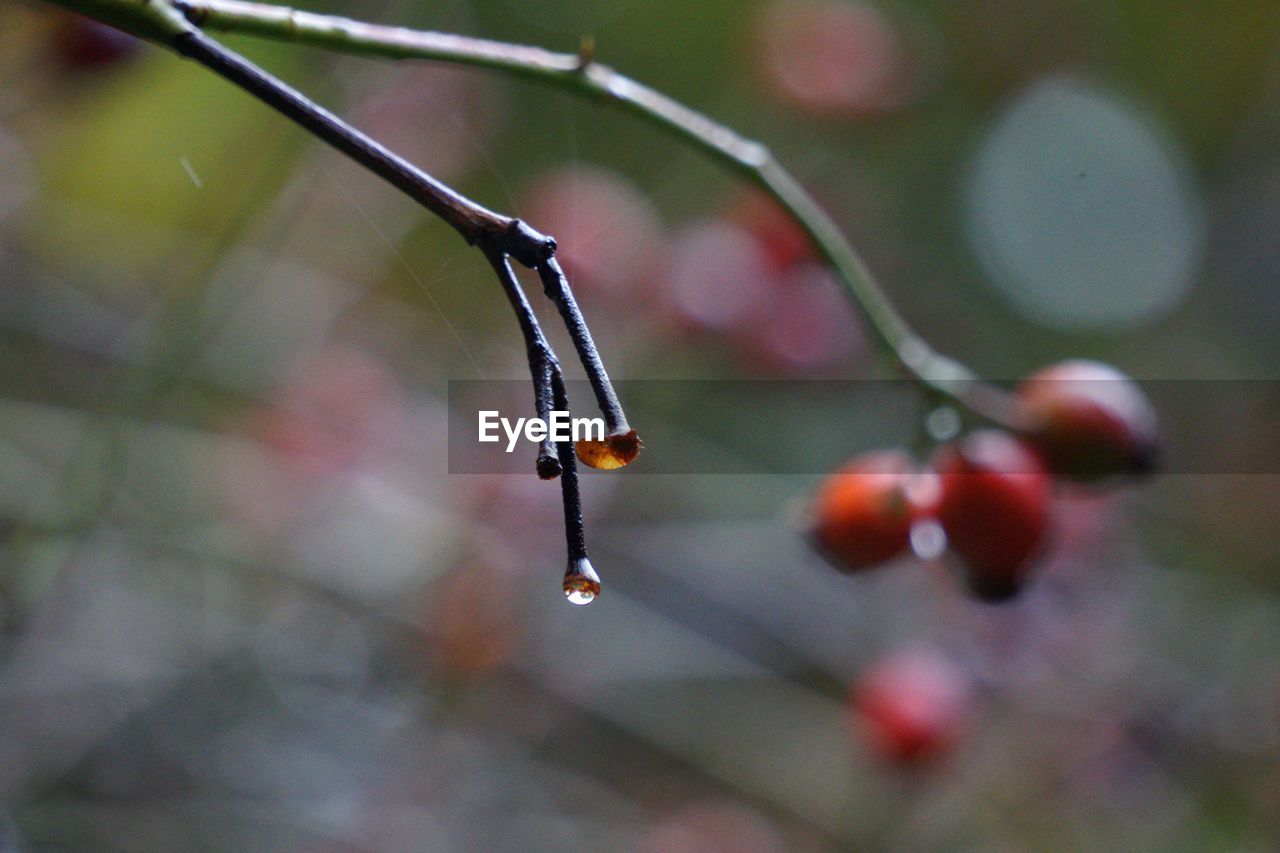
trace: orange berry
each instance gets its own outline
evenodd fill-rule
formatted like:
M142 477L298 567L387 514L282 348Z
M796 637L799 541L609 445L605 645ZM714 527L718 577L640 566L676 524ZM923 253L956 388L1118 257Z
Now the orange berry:
M876 452L857 457L827 479L819 491L814 504L812 534L814 541L842 571L857 572L887 561L905 550L909 540L911 526L920 513L907 494L911 480L916 475L911 459L901 451L889 450Z

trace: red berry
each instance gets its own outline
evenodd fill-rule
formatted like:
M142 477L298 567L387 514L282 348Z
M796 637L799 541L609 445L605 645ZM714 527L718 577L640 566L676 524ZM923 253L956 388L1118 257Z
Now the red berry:
M1117 475L1144 473L1152 468L1157 448L1157 418L1151 405L1134 381L1111 366L1092 361L1074 360L1060 363L1035 373L1020 384L1016 393L1021 415L1029 424L1026 435L1042 454L1053 473L1078 481L1094 481Z
M994 430L982 430L942 449L933 463L940 480L940 493L935 514L946 532L949 548L964 561L971 589L979 598L992 601L1010 598L1017 593L1044 538L1048 521L1049 477L1040 458L1027 444L1009 434Z
M140 43L136 38L117 29L79 15L68 15L61 21L56 34L56 47L57 55L63 66L73 70L90 70L111 65L131 57L138 51Z
M930 651L916 650L885 658L868 668L850 693L853 729L880 757L897 764L912 764L939 757L953 747L962 734L971 710L971 692L964 674L944 658Z
M818 493L813 510L812 539L843 571L854 572L866 569L893 558L906 549L912 525L919 512L907 495L912 479L916 476L911 459L902 451L881 451L857 457L828 478Z
M726 218L749 231L761 246L773 270L781 271L797 263L813 259L814 253L811 242L802 228L775 200L758 190L750 189L735 198L729 207Z
M486 80L457 67L412 63L397 66L384 72L379 85L364 93L353 105L353 123L387 147L413 162L429 163L433 175L444 178L458 178L484 157L506 112L492 95ZM349 211L353 202L370 206L378 206L376 191L366 190L363 185L353 183L341 190L332 202ZM448 121L439 121L444 114L452 118Z

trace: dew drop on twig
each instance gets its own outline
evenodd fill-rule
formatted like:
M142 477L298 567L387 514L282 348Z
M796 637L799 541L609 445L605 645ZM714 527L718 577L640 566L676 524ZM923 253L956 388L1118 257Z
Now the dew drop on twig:
M588 559L583 558L576 560L571 560L563 582L563 589L566 599L572 604L581 606L592 603L600 594L601 586L598 576Z

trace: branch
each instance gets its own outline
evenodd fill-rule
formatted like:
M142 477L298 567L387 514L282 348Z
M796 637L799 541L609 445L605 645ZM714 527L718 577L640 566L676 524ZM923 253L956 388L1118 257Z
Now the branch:
M571 442L559 442L556 447L563 470L561 475L562 497L568 555L567 565L562 584L562 589L568 601L576 605L590 604L600 594L601 586L600 579L589 559L586 547L575 453ZM552 371L553 402L557 410L568 411L569 405L563 378L559 371Z
M537 319L506 257L495 251L486 251L486 255L510 301L525 339L532 381L534 386L536 414L546 423L550 423L550 414L554 407L554 378L561 375L559 363L549 343L543 334ZM541 479L553 479L561 474L562 468L556 448L549 433L542 441L536 463L536 469Z
M831 218L762 144L749 140L659 92L594 61L589 53L573 54L456 35L385 26L243 0L174 0L174 4L197 26L307 44L353 54L398 59L424 59L485 68L544 83L621 108L685 142L746 177L773 198L804 231L824 260L832 267L850 299L884 347L907 374L934 393L987 420L1016 427L1007 395L957 362L932 350L904 321L862 259ZM602 399L600 404L608 419L608 408Z
M567 599L574 604L589 604L600 594L601 580L588 559L574 447L571 442L556 443L549 432L542 442L537 462L538 473L544 480L560 476L568 558L562 588ZM549 423L551 410L569 411L569 403L562 373L553 351L543 335L536 317L506 257L495 251L486 251L486 256L495 270L512 305L526 341L535 391L535 404L539 417Z
M831 267L881 343L903 369L933 395L948 399L980 417L1016 429L1009 396L955 361L933 351L905 322L833 220L765 148L662 94L594 62L591 46L576 55L459 36L394 28L240 0L48 0L174 50L237 85L380 176L445 220L469 242L482 248L511 301L525 337L538 412L545 418L551 408L568 411L563 374L511 269L508 257L536 270L567 327L610 431L603 441L579 443L578 456L593 467L620 467L633 459L642 445L628 424L570 288L555 258L555 241L514 218L498 214L466 198L202 32L199 27L301 42L356 54L444 61L494 69L543 82L621 107L701 150L755 182L791 216ZM599 580L586 555L574 449L569 442L541 446L537 470L543 478L561 477L569 558L563 589L571 602L585 605L599 595Z
M556 243L518 220L495 213L466 198L237 54L193 28L171 37L168 45L179 54L195 61L251 94L396 187L449 224L471 244L483 243L494 246L530 267L544 262L554 254Z
M557 261L551 258L536 267L547 296L557 307L567 328L574 345L584 363L591 363L593 368L590 372L593 391L604 415L610 433L630 430L583 316L568 286L567 280Z
M196 62L254 96L384 179L452 226L471 245L481 245L485 252L513 258L525 266L539 270L547 282L547 270L554 270L560 279L556 287L546 291L560 310L610 428L627 422L568 283L555 260L556 241L517 219L494 212L470 200L233 51L206 36L179 12L179 4L156 0L51 0L51 2L88 14L167 47ZM196 17L195 12L183 4L186 15ZM543 371L535 370L534 383ZM638 440L630 438L638 453ZM583 457L588 464L593 464L588 454ZM611 463L596 467L621 467ZM630 462L635 453L620 463Z
M610 426L626 426L626 420L570 288L555 259L556 242L514 218L499 215L471 201L228 48L206 36L164 0L68 0L62 4L159 43L196 62L254 96L393 185L452 225L470 244L479 246L495 271L513 307L525 339L538 414L549 424L552 409L568 411L568 401L560 366L510 266L509 256L539 272L548 296L557 304ZM566 597L575 604L589 604L600 592L599 580L587 557L573 442L555 443L549 434L541 445L535 468L543 479L561 478L568 560L563 587ZM639 443L632 431L626 437L638 452Z

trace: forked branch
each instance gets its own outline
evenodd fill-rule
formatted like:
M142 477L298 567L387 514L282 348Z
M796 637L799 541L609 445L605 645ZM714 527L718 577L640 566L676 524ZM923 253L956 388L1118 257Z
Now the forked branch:
M233 51L205 35L186 16L195 17L192 10L158 0L68 0L63 4L166 46L241 88L388 182L451 225L469 244L479 246L492 266L515 311L527 347L537 415L549 423L552 409L568 411L568 401L560 366L510 265L510 258L538 272L547 292L562 316L610 429L630 429L568 282L555 259L556 242L517 219L494 212L470 200ZM571 442L555 443L550 436L542 442L535 466L542 479L561 477L569 564L564 589L571 602L588 603L599 593L599 581L587 559L574 448ZM589 463L593 455L589 449L583 456Z
M932 350L906 323L834 221L764 146L595 61L592 51L572 54L455 35L390 27L241 0L49 0L174 50L240 87L380 176L450 224L469 244L481 247L515 310L525 340L538 415L547 420L551 410L568 410L563 374L508 260L538 271L544 290L563 319L609 429L604 441L578 448L578 456L595 467L620 467L638 454L640 443L627 421L569 285L555 258L556 242L517 219L487 209L450 188L202 32L205 28L310 44L357 55L440 61L488 68L550 84L622 108L688 143L757 184L801 227L885 349L911 378L933 395L946 399L979 418L1017 429L1008 395L955 361ZM564 590L572 602L587 603L599 593L599 581L586 556L574 448L548 439L540 447L536 469L543 478L561 477L569 558Z

